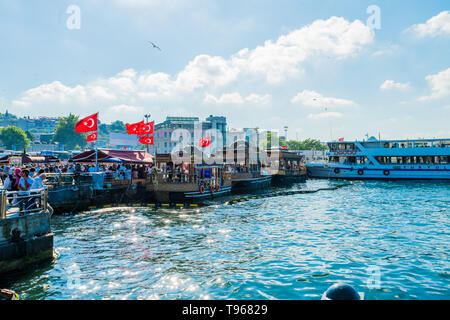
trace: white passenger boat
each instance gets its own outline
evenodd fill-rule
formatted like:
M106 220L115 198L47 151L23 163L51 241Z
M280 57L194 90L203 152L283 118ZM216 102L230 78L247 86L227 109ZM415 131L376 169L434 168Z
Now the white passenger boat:
M307 163L307 172L309 177L316 178L359 179L378 179L401 180L405 179L420 180L450 180L450 139L404 140L378 140L373 137L366 141L344 141L328 143L329 149L328 155L329 159L327 163Z

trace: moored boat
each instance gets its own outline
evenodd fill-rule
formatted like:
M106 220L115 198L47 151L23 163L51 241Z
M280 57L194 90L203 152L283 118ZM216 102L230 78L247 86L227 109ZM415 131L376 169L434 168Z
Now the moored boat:
M257 147L244 140L237 140L229 146L220 151L217 152L216 159L221 163L225 163L226 168L231 172L232 193L244 193L252 191L264 189L270 187L272 177L269 175L263 176L261 173L261 163L259 159L259 151Z
M327 154L329 158L328 163L307 163L308 176L314 178L359 179L402 180L450 180L450 139L393 140L378 140L373 137L366 141L344 141L327 143L330 150Z
M305 182L307 177L306 168L304 161L304 156L298 154L281 148L272 148L266 151L267 155L265 162L266 169L264 174L272 176L272 186L281 187L286 186L290 186L296 183L300 183Z
M156 156L156 165L150 177L150 182L147 186L147 190L152 194L154 201L162 203L168 202L195 203L224 196L231 192L231 177L229 172L226 172L224 166L219 164L208 164L202 160L198 163L197 159L203 159L201 151L194 147L188 146L183 150L191 155L186 160L180 163L173 160L171 154L160 154ZM197 153L197 158L194 154Z

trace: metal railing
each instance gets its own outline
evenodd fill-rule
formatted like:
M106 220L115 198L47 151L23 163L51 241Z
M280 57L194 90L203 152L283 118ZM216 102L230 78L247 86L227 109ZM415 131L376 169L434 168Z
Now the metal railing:
M20 216L43 212L44 211L51 211L48 202L48 188L44 187L46 188L27 191L13 191L1 190L0 197L0 218L5 219L9 217L17 214Z

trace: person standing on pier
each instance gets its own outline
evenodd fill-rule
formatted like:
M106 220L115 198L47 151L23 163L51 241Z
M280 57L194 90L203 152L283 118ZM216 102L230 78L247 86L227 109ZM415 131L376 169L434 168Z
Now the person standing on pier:
M27 198L31 194L27 191L29 191L33 183L33 179L29 176L29 171L27 170L23 170L22 173L22 177L20 178L18 187L19 189L19 197L21 197L20 204L21 211L19 215L23 216L26 209L28 209L27 207L30 201L29 200L31 199Z

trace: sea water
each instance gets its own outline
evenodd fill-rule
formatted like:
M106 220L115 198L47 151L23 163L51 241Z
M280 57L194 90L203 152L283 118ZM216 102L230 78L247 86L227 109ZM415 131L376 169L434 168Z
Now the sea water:
M57 259L51 264L0 279L0 286L15 290L24 299L318 299L329 286L340 281L350 284L367 299L450 299L450 183L434 182L355 182L338 190L251 200L233 205L226 205L220 200L207 207L195 209L155 209L133 208L107 209L81 213L71 216L53 216L52 223ZM344 181L310 180L305 183L296 185L291 189L314 189L339 185Z

